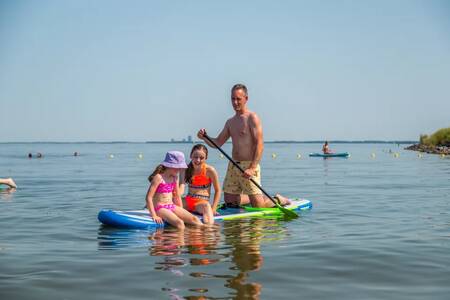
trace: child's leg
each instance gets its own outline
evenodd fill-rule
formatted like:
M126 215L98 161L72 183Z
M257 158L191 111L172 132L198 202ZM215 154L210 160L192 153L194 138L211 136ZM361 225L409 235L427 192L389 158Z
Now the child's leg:
M193 225L197 225L202 226L203 224L198 218L183 208L178 206L176 206L174 210L174 212L184 223Z
M10 178L4 179L0 178L0 184L4 184L7 185L12 188L17 188L17 186L15 182L14 182L12 178Z
M178 229L183 230L184 230L185 226L183 220L178 217L175 213L170 210L165 208L162 208L157 211L157 215L163 219L165 221Z
M195 206L195 211L203 215L203 223L206 224L213 224L214 222L214 218L211 206L208 202L202 202L204 203L200 203Z

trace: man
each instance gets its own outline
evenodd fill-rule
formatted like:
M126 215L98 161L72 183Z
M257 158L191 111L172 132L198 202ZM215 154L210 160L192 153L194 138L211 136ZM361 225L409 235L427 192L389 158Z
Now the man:
M236 206L250 203L255 207L273 207L274 203L268 198L263 195L261 190L248 179L252 178L260 185L260 168L259 163L261 159L263 151L263 133L260 119L256 113L247 109L248 93L246 86L242 84L235 84L231 91L231 103L235 111L235 115L226 121L224 128L216 138L211 138L220 148L231 136L232 142L232 157L241 167L245 171L243 175L232 163L229 163L226 176L223 185L225 203L229 206ZM197 136L210 146L215 147L204 136L206 132L205 128L199 130ZM277 197L283 205L288 204L289 200L277 194ZM249 197L242 196L242 194Z

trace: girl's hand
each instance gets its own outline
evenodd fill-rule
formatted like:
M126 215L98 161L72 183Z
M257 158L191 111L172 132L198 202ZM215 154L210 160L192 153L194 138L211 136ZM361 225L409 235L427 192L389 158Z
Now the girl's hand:
M158 224L162 224L164 223L162 218L156 215L157 216L152 216L153 220Z
M221 215L215 210L213 210L213 215L216 216Z

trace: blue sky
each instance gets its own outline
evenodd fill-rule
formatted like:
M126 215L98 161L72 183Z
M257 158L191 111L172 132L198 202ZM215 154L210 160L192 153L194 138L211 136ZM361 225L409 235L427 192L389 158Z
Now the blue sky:
M220 131L224 123L233 113L229 98L229 90L234 83L245 83L249 89L249 108L261 115L265 140L372 139L417 139L419 134L450 126L450 5L448 1L139 1L14 1L0 0L0 127L0 141L108 141L117 140L136 141L181 139L203 127L213 136Z

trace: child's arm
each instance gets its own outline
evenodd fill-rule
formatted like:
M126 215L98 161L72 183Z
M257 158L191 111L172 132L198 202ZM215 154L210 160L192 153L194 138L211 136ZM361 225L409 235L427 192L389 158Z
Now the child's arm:
M185 170L184 170L180 172L180 181L178 187L179 185L179 195L183 195L184 193L186 184L185 183Z
M158 223L162 223L162 219L156 214L153 203L153 198L156 191L158 185L161 183L162 179L160 175L155 175L148 189L146 196L146 201L147 207L152 218Z
M207 176L211 178L214 189L214 198L212 207L213 213L216 213L217 208L220 200L221 194L221 189L217 172L216 171L212 166L209 166L208 170L207 171Z
M174 191L173 192L173 203L178 206L180 207L184 207L183 206L181 198L179 189L179 185L178 178L175 180L177 181L175 187Z

